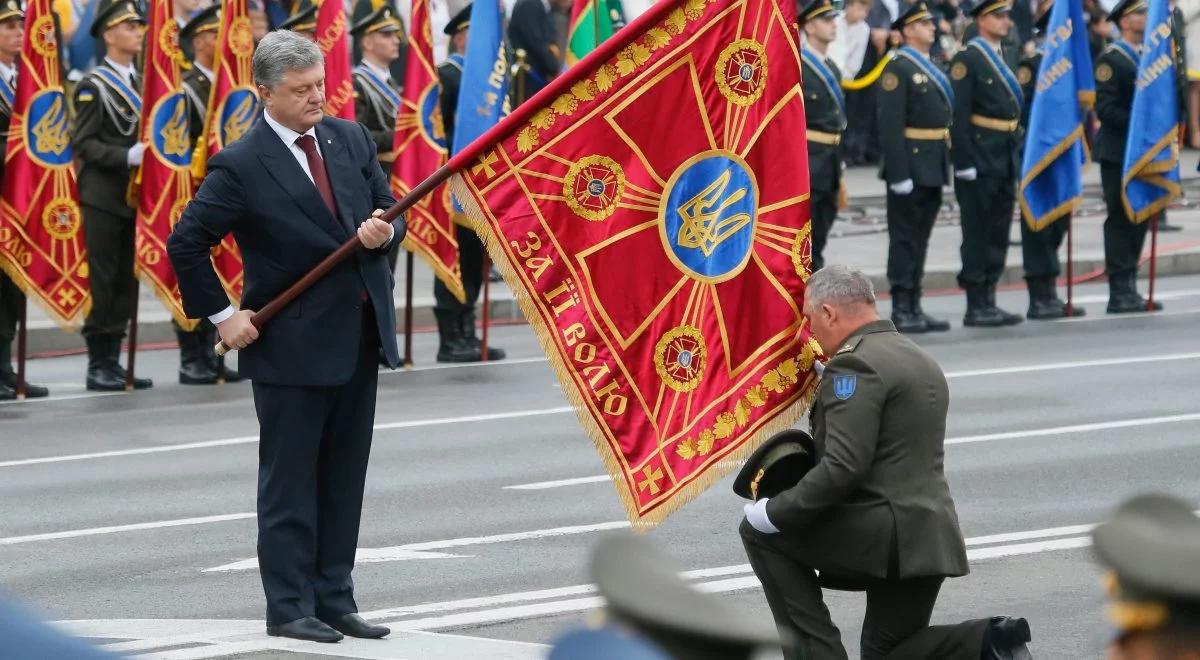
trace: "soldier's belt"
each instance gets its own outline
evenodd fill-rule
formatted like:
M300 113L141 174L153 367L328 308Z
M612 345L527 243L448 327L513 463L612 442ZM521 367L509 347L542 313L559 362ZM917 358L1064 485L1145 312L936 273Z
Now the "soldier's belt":
M837 133L830 133L808 129L807 132L807 141L834 146L839 145L842 138L841 134Z
M1017 119L1006 120L1002 119L998 119L976 114L970 115L970 121L973 125L995 131L1012 133L1017 130L1019 123Z
M913 140L944 141L949 140L950 133L948 128L923 128L905 127L904 132L904 137Z

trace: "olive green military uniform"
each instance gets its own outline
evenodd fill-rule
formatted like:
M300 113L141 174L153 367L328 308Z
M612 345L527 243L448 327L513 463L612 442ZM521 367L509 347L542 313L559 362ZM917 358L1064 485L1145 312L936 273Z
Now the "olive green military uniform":
M966 575L969 571L963 537L943 469L945 428L949 397L946 379L937 363L885 319L866 324L848 337L826 366L810 418L816 464L795 486L769 499L765 512L781 534L762 534L746 522L740 530L750 562L761 582L779 628L801 641L789 658L847 658L840 636L822 600L821 584L832 579L841 585L856 584L868 594L862 642L863 658L980 658L989 618L952 625L927 627L943 578Z

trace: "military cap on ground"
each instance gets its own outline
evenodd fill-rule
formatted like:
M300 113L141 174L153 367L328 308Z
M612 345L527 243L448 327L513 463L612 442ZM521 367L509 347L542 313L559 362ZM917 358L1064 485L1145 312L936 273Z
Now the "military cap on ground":
M980 0L973 5L969 11L970 16L977 18L986 15L997 13L1007 13L1012 9L1008 0Z
M733 491L740 496L749 499L770 498L796 485L800 480L815 464L815 452L813 439L804 431L792 429L774 435L753 452L734 480Z
M122 23L132 21L144 24L147 22L144 16L139 12L136 4L131 0L100 0L95 18L90 29L90 34L98 39L102 33L108 29Z
M909 5L897 18L891 25L891 29L899 31L904 27L911 24L922 21L933 20L933 15L929 10L925 2L921 1Z
M298 0L290 16L285 20L279 24L278 29L294 31L315 31L316 27L317 7L312 0Z
M357 37L376 32L395 32L402 30L402 25L391 2L385 2L377 8L373 8L372 0L359 0L354 8L352 21L351 34Z
M1189 503L1176 497L1157 494L1137 496L1121 505L1111 520L1098 527L1094 533L1094 549L1101 563L1110 569L1109 586L1114 602L1110 613L1114 622L1126 632L1151 631L1176 626L1195 628L1200 625L1200 522Z
M1108 16L1108 20L1115 24L1126 15L1141 12L1145 12L1149 9L1147 0L1122 0L1113 7Z
M824 16L830 18L835 17L840 13L834 5L831 0L810 0L801 9L798 16L798 20L802 23Z
M24 10L21 4L20 0L4 0L0 7L0 22L16 18L24 18Z
M188 21L181 29L179 35L180 42L185 42L189 41L199 34L206 32L215 32L219 30L220 22L220 3L211 6L199 12Z
M674 659L705 658L709 660L730 660L748 658L758 649L780 645L779 635L771 619L754 617L718 598L697 591L679 577L679 568L666 559L648 539L620 533L598 543L592 558L590 572L600 594L606 599L606 612L622 624L645 636Z
M468 4L453 17L449 21L444 29L444 34L452 36L463 29L467 29L469 25L470 16L472 4Z

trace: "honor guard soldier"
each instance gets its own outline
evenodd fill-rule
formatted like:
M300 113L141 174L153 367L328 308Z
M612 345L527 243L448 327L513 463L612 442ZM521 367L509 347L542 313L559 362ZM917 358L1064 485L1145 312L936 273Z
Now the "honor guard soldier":
M24 12L18 0L4 0L0 5L0 144L4 143L11 120L16 88L16 79L22 46ZM17 325L22 309L26 305L25 296L17 285L0 269L0 400L11 400L16 398L16 374L12 366L12 344L16 336ZM25 397L38 398L49 396L47 388L25 383ZM4 163L0 161L0 180L4 172Z
M781 635L797 642L784 656L789 660L846 660L847 653L822 597L822 588L865 591L867 604L861 639L861 657L955 660L1027 660L1030 628L1025 619L1006 617L981 618L950 625L928 625L944 579L969 573L965 544L943 466L949 391L945 375L932 357L876 314L874 289L864 273L833 264L812 275L807 283L803 310L818 343L830 353L810 415L811 436L792 429L767 440L749 459L733 483L736 493L754 501L745 505L740 532L750 565L759 579Z
M956 194L961 210L962 243L961 248L962 268L958 276L958 285L966 290L968 304L963 325L977 327L996 327L1020 323L1023 318L996 307L996 287L1004 271L1015 202L1015 188L1020 169L1022 94L1016 75L1004 58L1001 43L1011 28L1008 0L981 0L971 9L981 34L969 42L954 58L951 69L955 108L951 139Z
M79 170L78 188L82 209L90 286L93 302L82 331L88 347L87 390L120 391L125 388L126 375L118 360L138 292L134 272L135 210L126 200L132 170L142 163L145 144L138 142L141 105L141 81L133 62L142 49L146 21L132 0L100 0L90 34L105 45L106 57L77 86L74 94L75 118L72 145ZM153 385L149 379L134 380L134 389L147 389Z
M892 295L892 319L900 332L915 333L949 330L949 322L929 317L921 307L922 282L930 236L942 203L942 187L948 183L950 125L953 111L953 94L949 80L928 55L936 34L934 18L923 1L907 8L890 26L902 35L904 43L885 67L879 83L878 115L879 135L882 153L881 174L887 184L887 220L889 239L887 273Z
M1109 571L1105 579L1110 598L1109 617L1117 627L1117 635L1108 648L1108 657L1112 660L1193 660L1200 657L1200 522L1191 510L1195 508L1188 502L1172 496L1149 494L1136 497L1122 504L1112 518L1094 531L1093 544L1098 561Z
M840 86L841 74L837 66L827 56L827 49L836 36L836 19L839 14L830 0L811 0L801 11L798 17L806 38L802 53L802 69L810 182L812 268L818 271L824 264L823 251L837 212L842 165L839 146L846 126L845 98Z
M298 0L295 5L290 16L278 25L277 29L293 31L313 40L316 38L317 5L311 0Z
M482 360L481 343L476 334L475 324L476 316L475 307L482 286L484 253L482 243L472 230L460 224L455 227L459 246L460 268L467 302L460 302L437 277L434 282L435 314L438 323L439 343L437 358L438 362L473 362ZM452 144L471 8L470 3L449 21L444 31L450 38L450 53L448 59L438 66L438 75L441 88L440 105L446 143ZM502 360L506 355L503 350L489 345L487 360Z
M1148 5L1146 0L1122 0L1110 12L1108 20L1120 28L1121 38L1108 45L1099 56L1095 70L1096 94L1096 112L1101 124L1093 149L1092 158L1100 163L1102 188L1107 211L1103 229L1105 250L1106 271L1109 281L1108 313L1126 313L1147 311L1147 302L1137 291L1136 285L1138 264L1143 249L1149 222L1134 223L1127 215L1122 198L1122 170L1125 156L1127 135ZM1153 308L1158 311L1163 306L1156 301Z

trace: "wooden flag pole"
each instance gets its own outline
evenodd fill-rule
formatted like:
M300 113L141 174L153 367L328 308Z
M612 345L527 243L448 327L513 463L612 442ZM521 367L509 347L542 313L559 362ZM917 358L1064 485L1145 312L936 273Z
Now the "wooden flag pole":
M1159 214L1156 214L1150 218L1151 226L1151 250L1149 264L1149 283L1147 303L1147 311L1154 311L1155 307L1154 294L1155 296L1156 270L1157 242L1158 232Z
M27 299L23 298L19 311L18 322L17 355L17 367L15 395L18 400L24 400L26 392L26 370L27 348Z
M1067 275L1066 290L1067 294L1066 309L1066 316L1069 318L1075 316L1073 301L1073 214L1068 213L1066 218L1067 250Z
M126 391L134 391L135 369L136 351L138 331L138 306L139 288L135 281L134 289L133 304L130 322L130 326L128 348L128 363L125 386Z
M488 361L489 328L490 324L490 260L488 254L485 249L483 256L482 265L482 284L483 288L482 315L482 331L480 351L481 353L480 361L484 362ZM474 327L470 330L474 333Z
M412 251L407 251L405 269L406 273L405 292L404 330L405 336L403 366L407 369L413 368L414 363L412 357L413 311L413 288L414 266L414 255Z

